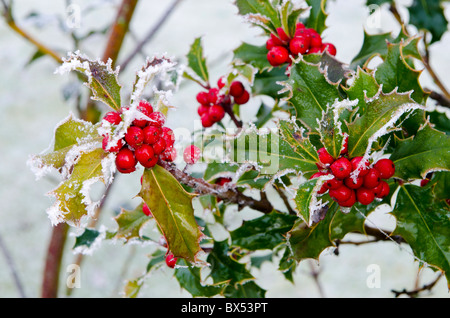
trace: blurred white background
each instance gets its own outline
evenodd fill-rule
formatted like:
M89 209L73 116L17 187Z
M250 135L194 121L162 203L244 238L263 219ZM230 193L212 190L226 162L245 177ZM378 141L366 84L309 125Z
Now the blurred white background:
M72 111L73 103L65 103L61 90L71 79L53 74L57 66L53 60L45 57L26 67L26 63L34 53L34 47L11 30L2 19L0 23L0 203L0 235L11 254L17 272L28 297L39 297L45 257L51 231L51 225L45 211L51 204L51 200L44 195L56 185L55 180L45 179L37 181L26 165L29 155L39 153L49 145L55 125ZM418 273L418 266L407 247L386 242L359 246L341 246L339 257L327 250L321 255L319 265L308 261L302 262L295 274L295 284L288 282L277 270L276 265L269 262L253 273L260 285L267 290L267 297L393 297L392 289L398 290L414 288ZM258 44L263 43L259 30L245 23L237 14L237 10L230 0L183 0L153 39L144 49L147 54L167 52L171 56L183 58L196 37L202 36L206 56L211 68L211 76L214 81L228 70L232 50L243 41ZM73 291L73 297L119 297L124 281L141 275L145 269L151 249L147 246L113 244L105 242L91 256L86 256L81 268L81 288ZM326 39L337 46L337 58L348 64L359 51L363 38L363 28L369 13L362 0L329 0ZM60 31L53 15L63 16L67 9L65 1L52 1L15 0L14 13L19 24L47 45L62 52L72 49L68 35ZM133 198L139 190L138 175L120 176L102 217L102 223L112 228L116 225L112 218L120 206L136 204ZM186 82L172 100L176 110L169 115L169 127L190 127L196 117L195 94L200 87ZM141 292L141 297L190 297L188 293L179 288L170 268L162 267L152 272ZM138 5L131 27L134 36L140 40L156 22L172 1L141 0ZM79 33L104 28L115 16L115 5L120 1L103 1L107 4L88 14L81 16ZM450 48L450 40L447 33L440 43L431 46L432 65L445 84L450 78L450 64L446 53ZM20 297L5 258L0 253L0 297ZM93 36L82 48L85 53L93 57L101 56L105 45L105 36ZM397 34L399 27L387 10L382 10L380 29L367 30L371 33L387 31ZM126 89L144 60L138 57L129 66L120 79ZM71 250L74 238L69 236L62 269L61 286L65 286L65 269L75 258ZM370 288L367 284L372 263L380 268L381 282L379 288ZM386 228L392 227L393 219L383 211L372 214L370 219ZM445 278L431 292L422 295L431 297L449 297ZM118 62L134 49L137 40L128 36ZM430 282L437 274L426 268L420 271L419 284ZM34 19L24 19L33 11L45 15L42 28L37 28ZM310 274L312 269L319 272L320 292L316 283ZM421 79L426 87L435 87L425 73ZM82 7L99 1L75 0ZM248 112L256 111L255 105L249 104Z

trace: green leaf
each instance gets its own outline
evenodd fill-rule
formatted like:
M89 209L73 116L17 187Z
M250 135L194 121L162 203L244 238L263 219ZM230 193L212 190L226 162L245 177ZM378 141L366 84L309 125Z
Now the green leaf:
M208 285L204 283L201 277L201 272L199 267L194 267L190 266L182 259L177 262L177 266L178 265L175 269L175 276L179 283L181 287L188 291L193 297L211 297L222 293L226 285L227 284Z
M434 127L436 129L440 131L444 132L448 135L450 135L450 119L446 113L437 111L433 111L431 112L427 112L426 115Z
M418 131L416 135L404 140L398 140L395 148L390 158L394 162L396 170L394 177L406 180L418 178L424 178L431 171L450 171L450 136L434 129L428 124Z
M115 110L120 110L121 106L121 96L120 92L121 88L118 79L119 68L113 70L111 65L112 61L110 60L106 63L99 60L91 60L86 56L79 53L71 53L58 70L59 74L63 74L70 71L76 71L88 77L86 84L93 94L92 99L100 101L104 103Z
M324 216L327 212L329 207L329 196L319 197L318 192L326 180L327 177L319 177L305 182L301 184L297 190L296 195L294 199L295 204L295 208L299 216L303 219L307 226L311 227L316 223L320 222Z
M136 298L138 295L143 285L143 282L140 280L129 280L124 287L124 297L129 298Z
M73 248L74 249L82 247L83 248L87 248L91 247L91 246L100 234L100 232L94 229L86 228L85 228L83 233L75 238L75 242Z
M413 100L420 104L425 104L429 93L425 93L420 84L419 79L422 71L418 71L410 67L403 56L403 43L395 44L391 44L387 43L388 52L384 62L376 68L375 77L379 85L382 85L383 93L388 93L396 89L400 93L412 91L411 96Z
M236 0L235 3L239 11L239 14L245 16L249 21L249 22L261 27L268 32L274 32L276 35L276 28L281 26L281 22L279 17L279 13L274 6L270 0Z
M349 69L347 65L342 62L338 60L333 56L329 55L326 50L324 53L308 54L303 56L303 60L311 64L316 64L320 65L321 72L326 72L326 76L328 80L334 84L343 83L349 78L353 71Z
M190 50L187 55L188 66L205 84L209 84L209 74L208 69L206 64L206 60L204 56L201 37L196 38L190 48Z
M386 94L380 91L373 97L366 100L366 111L358 117L351 123L347 123L349 136L348 145L348 153L349 157L361 156L370 152L373 145L380 137L388 134L396 129L398 120L404 115L412 112L417 109L422 110L424 107L416 103L410 98L409 94L401 94L394 92Z
M374 34L373 35L369 34L364 30L364 35L363 44L361 48L359 53L353 59L349 68L356 69L359 67L365 68L370 60L374 57L378 55L382 57L386 55L387 51L387 41L392 42L393 38L391 33Z
M438 0L429 0L425 1L421 0L414 0L412 4L408 9L409 15L409 24L416 26L420 30L426 30L430 32L432 36L430 43L434 43L440 40L445 32L447 31L448 22L446 19L442 5L442 1Z
M235 63L239 64L243 63L245 64L249 64L255 67L261 71L272 68L267 59L267 50L265 45L258 46L250 44L244 42L237 48L233 51L234 55L234 59Z
M322 112L327 110L327 105L332 105L336 100L341 98L337 85L330 83L321 69L319 64L311 64L301 60L292 65L290 78L283 84L290 95L288 102L294 106L297 114L297 119L305 125L312 131L318 127L317 118L322 118Z
M435 201L429 187L420 187L413 185L405 185L400 187L395 204L391 213L397 219L397 226L393 234L399 235L404 238L411 247L416 257L434 268L436 267L445 272L449 287L450 285L450 212L448 205L442 201Z
M269 96L276 100L279 100L286 97L288 95L285 93L280 93L283 87L279 82L285 81L287 78L284 68L273 68L264 70L255 74L254 84L252 88L252 93L255 95L264 95Z
M252 220L247 221L240 227L230 233L232 242L231 245L250 250L273 249L285 241L285 235L292 227L297 217L295 216L284 214L277 212L272 212Z
M327 0L306 0L307 4L311 7L309 18L307 20L306 26L307 28L311 28L315 29L320 35L326 28L326 24L325 23L328 15L325 11Z
M215 284L227 282L229 284L233 286L237 284L247 283L249 281L253 280L254 278L251 274L246 268L245 264L239 263L236 259L232 258L229 252L230 248L226 240L222 241L215 241L213 249L207 258L207 261L210 265L211 271L210 275L212 278Z
M368 108L368 103L372 97L374 97L378 92L380 88L374 77L372 73L367 72L358 67L354 80L351 86L346 88L343 88L347 95L350 100L358 100L358 104L356 105L359 114L365 114Z
M143 204L139 204L134 210L130 210L122 209L119 215L114 218L118 225L118 229L115 236L117 238L123 238L127 241L132 239L141 238L140 232L145 223L151 218L143 213L142 208Z
M199 243L203 236L195 220L192 202L194 195L187 193L176 179L166 170L158 165L150 169L145 169L143 176L142 187L139 195L149 207L153 216L165 238L169 249L176 258L183 258L190 262L198 262L197 258L198 254L201 250Z
M228 298L240 299L241 298L248 298L252 299L259 298L265 298L265 295L266 291L255 283L254 281L251 281L244 284L229 285L225 290L224 292L224 296Z

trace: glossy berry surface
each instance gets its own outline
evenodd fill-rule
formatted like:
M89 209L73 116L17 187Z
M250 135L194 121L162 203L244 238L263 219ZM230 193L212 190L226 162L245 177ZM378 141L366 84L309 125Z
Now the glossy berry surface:
M167 266L171 268L174 268L176 264L177 260L177 258L172 255L174 254L168 254L166 257L165 261Z
M274 46L267 54L267 58L269 63L273 66L278 66L283 64L287 62L289 58L289 52L285 47L279 46Z
M372 203L375 198L374 192L372 189L368 189L363 187L356 190L356 197L358 202L364 205L368 205L368 204Z
M379 185L379 184L381 180L380 174L376 169L372 168L368 170L368 173L362 178L364 178L364 182L363 183L364 187L369 188L369 189L374 188Z
M380 177L383 179L388 179L392 177L395 173L395 166L392 160L388 159L380 159L374 164L374 168L380 173Z
M339 179L343 179L348 178L352 170L352 166L350 162L347 158L343 157L341 157L335 161L331 164L330 168L334 176Z

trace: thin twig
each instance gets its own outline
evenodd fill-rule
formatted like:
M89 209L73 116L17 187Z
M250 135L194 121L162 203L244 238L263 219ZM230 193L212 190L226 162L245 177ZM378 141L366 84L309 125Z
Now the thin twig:
M16 270L16 267L12 257L1 235L0 236L0 248L5 258L7 264L10 269L15 285L18 290L19 293L22 298L26 298L26 295L21 281Z
M401 290L402 291L391 290L395 295L395 297L398 297L402 295L406 295L410 297L417 297L420 292L426 291L430 291L437 283L443 275L443 272L440 272L438 276L431 282L422 286L423 287L413 289L409 291L405 289Z
M319 277L320 271L317 270L314 266L313 261L310 261L309 263L311 270L311 272L310 273L314 280L319 291L320 296L325 299L325 295L321 284L319 280Z
M120 65L122 72L126 68L136 55L141 52L143 48L154 36L169 17L176 7L182 0L174 0L165 12L160 18L157 22L149 31L142 41L141 40L132 52L128 56Z
M277 192L282 200L288 211L290 215L297 215L296 211L292 208L289 202L289 200L286 195L282 189L275 185L273 187Z
M437 102L438 105L445 107L450 108L450 99L448 99L443 95L435 91L428 90L430 91L430 93L429 97Z

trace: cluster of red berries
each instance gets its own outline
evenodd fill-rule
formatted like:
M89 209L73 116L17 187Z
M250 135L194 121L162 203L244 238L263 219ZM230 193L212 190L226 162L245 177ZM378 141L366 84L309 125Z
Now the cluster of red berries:
M166 161L173 161L176 156L176 151L173 146L175 141L175 136L172 130L168 127L164 127L165 121L165 116L160 112L154 112L151 104L145 101L141 101L136 109L149 118L149 120L139 118L135 119L127 130L124 137L118 141L115 145L111 145L109 134L105 134L102 143L103 149L108 152L116 153L115 163L118 171L122 173L130 173L135 171L138 162L145 168L151 168L156 165L159 159ZM114 125L118 125L122 120L122 113L130 108L126 107L119 111L113 111L106 113L103 119Z
M200 104L197 110L202 122L202 126L206 128L211 126L215 123L221 121L224 117L227 109L231 109L232 102L241 105L247 103L250 98L250 93L245 88L241 81L233 81L230 85L229 91L226 95L220 91L225 85L222 78L220 78L217 83L217 87L211 88L207 91L199 92L196 97L197 100Z
M381 199L387 196L391 189L385 180L391 178L395 172L395 166L392 160L383 158L371 165L368 161L362 162L363 157L359 156L351 158L347 158L345 149L341 152L341 156L336 159L331 156L324 147L318 150L319 162L317 165L320 171L312 175L310 179L317 178L324 175L332 175L333 178L325 181L317 194L323 194L328 191L331 198L343 207L351 207L357 202L366 205L370 204L377 198ZM357 170L360 171L356 176L352 174Z
M319 33L315 30L311 28L307 28L301 23L297 23L294 37L290 38L282 28L277 28L278 37L272 33L266 43L266 47L268 51L267 58L270 64L275 67L290 62L290 55L297 56L300 54L304 55L306 54L321 53L327 50L330 55L335 56L336 54L336 47L330 43L324 43Z

